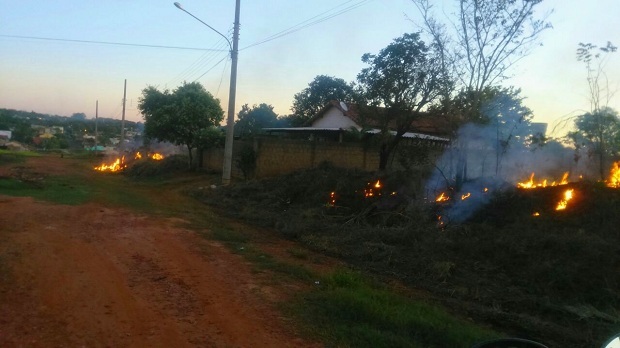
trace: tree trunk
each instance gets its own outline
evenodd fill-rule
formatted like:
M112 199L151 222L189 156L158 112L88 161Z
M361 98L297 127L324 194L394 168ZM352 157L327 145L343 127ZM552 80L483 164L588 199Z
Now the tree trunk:
M202 148L198 148L197 151L197 157L198 155L197 162L198 160L197 167L199 168L203 168L203 161L204 149Z
M191 145L187 145L189 161L189 168L192 169L193 162L192 151L192 147L189 146Z
M392 139L382 144L380 149L379 156L379 170L383 171L387 169L387 166L391 155L394 150L402 138L402 134L396 134Z

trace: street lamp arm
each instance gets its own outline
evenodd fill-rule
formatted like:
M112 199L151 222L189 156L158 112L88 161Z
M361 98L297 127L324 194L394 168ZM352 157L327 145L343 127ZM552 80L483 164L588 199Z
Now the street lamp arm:
M191 16L212 30L217 33L224 38L229 45L232 55L233 47L233 46L229 39L224 35L222 33L215 29L211 26L203 21L199 18L195 16L191 13L183 8L179 2L175 2L174 5L179 9L183 11Z

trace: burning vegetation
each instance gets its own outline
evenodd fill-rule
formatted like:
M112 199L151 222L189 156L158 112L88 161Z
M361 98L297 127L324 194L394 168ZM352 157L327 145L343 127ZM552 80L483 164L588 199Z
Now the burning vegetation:
M493 310L494 320L522 324L521 317L534 318L545 325L525 325L517 329L535 336L548 335L569 342L584 340L582 332L598 333L609 329L614 324L595 316L613 315L620 304L620 276L614 271L620 263L617 208L620 203L620 190L603 183L581 180L560 185L563 180L547 180L547 186L528 189L518 187L517 183L531 178L495 185L490 182L478 182L459 193L448 190L428 201L414 194L416 186L403 187L411 176L391 173L378 179L371 174L336 168L315 168L273 178L243 182L216 190L196 190L193 194L223 214L242 219L254 225L273 228L286 238L294 239L314 250L344 259L357 267L382 275L390 274L413 286L430 290L438 296L445 294L451 305L475 303L483 309L482 318ZM483 206L461 223L456 223L447 209L469 209L477 204ZM551 332L550 325L561 322L558 326ZM585 306L594 310L577 312ZM400 202L389 207L387 202ZM584 346L558 344L556 346Z
M133 157L133 161L127 161L125 156L117 157L114 161L109 164L103 163L98 166L94 166L94 170L102 172L120 172L126 169L131 164L135 161L142 160L143 156L141 152L136 152ZM165 158L161 153L147 153L144 155L147 159L159 161Z

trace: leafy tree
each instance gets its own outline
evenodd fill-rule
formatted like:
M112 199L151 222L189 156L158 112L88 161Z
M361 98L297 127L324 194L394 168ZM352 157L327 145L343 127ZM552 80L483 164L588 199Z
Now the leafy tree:
M403 135L410 130L414 120L420 116L421 112L438 98L444 85L448 82L432 47L428 47L420 38L419 33L410 33L396 39L376 55L367 53L363 55L362 61L370 66L358 73L359 93L363 105L370 106L361 108L363 114L379 123L382 131L379 170L386 169L390 155L400 141ZM395 136L390 135L389 128L395 128ZM379 108L384 108L382 113Z
M575 148L576 154L576 159L580 158L579 154L581 149L585 149L589 157L596 157L599 163L599 173L601 180L605 180L605 168L603 165L605 158L616 156L620 153L620 119L618 112L608 107L604 107L593 113L588 112L575 118L574 123L577 130L568 133L568 137L572 142Z
M204 128L199 131L198 136L197 146L198 152L198 167L201 168L203 167L203 154L204 150L211 148L220 148L224 146L225 138L225 132L217 127L207 127L209 128Z
M305 89L295 95L292 108L293 114L290 119L293 126L301 126L306 124L313 117L329 102L333 100L349 101L353 100L354 95L354 91L352 86L346 83L343 79L324 75L317 75L314 79Z
M578 130L582 132L582 138L586 139L591 143L589 147L598 158L599 169L599 173L601 180L605 180L605 156L615 149L605 149L609 146L613 147L613 134L608 133L614 132L615 124L617 117L617 113L608 107L612 94L608 87L609 83L604 68L609 58L609 54L617 51L617 47L608 41L605 47L598 47L590 43L580 43L577 52L577 60L585 63L587 71L587 78L591 108L590 112L584 115L578 116L575 120L575 124ZM575 139L579 138L578 134L569 134L569 137L574 138L577 150L579 142ZM606 128L611 126L611 130Z
M192 166L192 150L204 144L204 129L215 126L223 120L223 112L218 99L214 98L200 83L193 82L184 84L171 92L167 90L162 92L151 86L145 88L139 101L139 107L145 120L145 135L150 138L154 138L186 146L189 154L189 165Z
M237 135L254 135L262 132L262 128L273 127L277 122L277 115L273 110L273 106L263 103L259 105L255 105L251 108L246 104L244 104L238 114L238 119L236 122L234 129Z
M72 113L71 119L80 120L85 120L87 119L86 114L82 113L74 113L73 115Z

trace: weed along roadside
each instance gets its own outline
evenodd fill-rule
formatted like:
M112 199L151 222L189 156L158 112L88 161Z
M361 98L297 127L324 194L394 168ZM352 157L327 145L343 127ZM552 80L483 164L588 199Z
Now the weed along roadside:
M504 275L496 272L497 284L484 288L491 279L484 268L491 266L466 260L459 248L473 248L472 243L480 243L479 250L493 243L509 246L513 240L487 241L491 233L483 229L471 241L472 228L439 234L434 223L416 228L411 223L413 211L407 212L408 216L368 210L370 201L359 200L356 191L363 191L370 181L365 173L322 168L269 180L241 182L227 187L209 188L220 178L186 170L183 160L178 167L166 161L148 162L134 172L130 168L121 174L95 173L89 158L41 156L0 165L0 196L33 196L33 210L42 201L60 212L78 209L91 219L75 233L75 239L101 256L110 257L110 265L130 265L127 293L151 294L149 301L156 301L148 310L177 320L172 323L159 322L149 329L165 337L160 325L170 325L172 338L183 339L183 327L192 339L190 346L201 346L205 337L233 346L244 346L200 327L199 303L208 303L219 329L235 333L233 321L243 324L243 318L225 318L227 314L215 311L216 307L243 301L248 307L266 315L257 326L275 325L280 339L301 342L299 346L402 347L466 347L488 339L519 335L545 342L563 342L562 337L578 343L568 329L578 327L595 332L594 321L578 325L570 322L565 331L553 325L554 313L547 317L537 312L519 313L515 308L524 304L540 302L519 292L519 282L506 287ZM214 267L236 283L238 288L222 289L221 300L207 301L210 289L197 286L205 270L171 261L183 254L199 253L207 262L204 267ZM74 338L70 326L55 336L53 330L40 338L47 342L87 342L86 338ZM18 262L27 262L24 252L12 258L0 257L0 269L8 278ZM142 239L131 245L139 249L115 253L114 239L133 241L139 232ZM19 229L28 225L24 223L0 239L4 250L20 238ZM52 314L70 310L60 305L47 303L50 313L28 312L44 321ZM22 178L31 173L46 173L32 182L17 180L13 170L20 167ZM71 226L70 222L50 222L48 231L56 233ZM77 257L74 248L56 250L57 257ZM338 191L338 208L329 207L329 194ZM108 217L114 228L105 236L96 231L107 229L103 219ZM109 324L120 330L126 329L120 320ZM191 269L190 275L172 274L180 269ZM62 214L79 220L80 212ZM190 244L177 243L175 238L192 240ZM355 204L344 207L346 199L355 199ZM88 288L93 279L79 279ZM391 178L383 178L382 185L389 187ZM479 289L465 279L477 279ZM119 307L110 301L108 313ZM470 267L478 267L481 276L475 275ZM493 296L501 285L505 293ZM417 222L426 221L421 210ZM160 296L167 291L172 291L173 297ZM17 204L8 197L3 204ZM254 314L239 310L250 319ZM186 328L188 320L198 324ZM157 233L148 233L155 225ZM88 328L86 334L97 335ZM124 225L113 225L116 219Z

